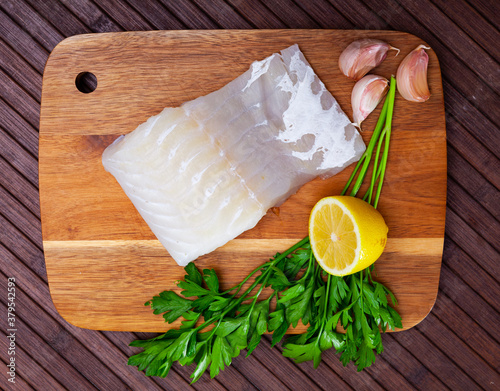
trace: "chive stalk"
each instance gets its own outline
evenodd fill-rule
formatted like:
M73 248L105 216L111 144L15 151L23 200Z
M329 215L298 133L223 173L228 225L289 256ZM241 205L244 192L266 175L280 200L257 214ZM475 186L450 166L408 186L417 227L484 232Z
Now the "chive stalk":
M357 174L357 177L350 194L352 196L356 196L366 176L375 149L375 156L371 181L369 188L363 199L374 206L377 207L382 188L388 156L395 97L396 80L392 75L390 83L390 88L371 138L365 151L356 165L350 177L340 195L345 195ZM376 194L373 205L371 199L377 182ZM384 146L382 156L379 155L383 144Z

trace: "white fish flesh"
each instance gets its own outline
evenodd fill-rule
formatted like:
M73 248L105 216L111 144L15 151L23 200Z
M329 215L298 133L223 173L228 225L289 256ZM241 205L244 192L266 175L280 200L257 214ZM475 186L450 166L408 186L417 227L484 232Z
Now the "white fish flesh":
M224 244L257 224L270 208L281 204L304 184L318 176L327 177L335 174L360 158L366 148L360 135L308 63L296 44L261 61L254 62L249 70L217 91L188 102L176 108L165 108L161 113L150 118L131 133L118 139L104 151L102 159L105 169L114 176L155 235L179 265L184 265Z

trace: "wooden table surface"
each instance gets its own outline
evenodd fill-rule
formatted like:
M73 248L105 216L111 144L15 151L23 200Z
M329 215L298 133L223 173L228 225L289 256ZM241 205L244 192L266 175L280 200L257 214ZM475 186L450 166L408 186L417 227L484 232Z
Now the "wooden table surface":
M322 389L389 390L453 390L500 389L499 285L500 237L500 112L498 108L500 85L499 13L500 2L492 0L357 1L297 0L117 0L0 0L0 254L1 318L0 359L3 363L0 389L73 390L155 390L214 389L311 390ZM313 369L312 363L297 364L281 356L281 347L270 349L270 339L267 335L248 359L241 355L214 380L205 375L191 387L188 368L175 365L166 379L148 378L125 362L137 349L128 347L129 342L153 334L88 330L75 327L63 320L54 307L48 289L41 236L38 184L38 137L42 76L49 53L63 39L76 34L118 31L196 29L249 29L253 28L383 29L409 32L425 40L437 54L442 69L447 126L448 186L445 242L438 298L430 314L412 330L383 335L384 350L373 366L358 374L352 364L344 369L333 350L326 352L318 369ZM8 383L6 365L10 358L7 319L9 277L16 281L15 384Z

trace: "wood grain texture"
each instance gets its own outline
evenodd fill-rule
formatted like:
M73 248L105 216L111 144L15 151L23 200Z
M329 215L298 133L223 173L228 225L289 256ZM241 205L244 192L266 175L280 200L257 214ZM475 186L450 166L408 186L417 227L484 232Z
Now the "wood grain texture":
M214 31L138 32L76 36L63 41L52 51L44 71L40 127L39 168L42 229L47 272L52 298L60 314L71 323L81 327L106 330L162 331L167 328L161 317L155 316L142 303L163 290L175 288L175 280L183 276L183 269L178 267L159 244L112 176L105 172L101 164L101 153L118 135L130 132L149 117L167 106L177 106L183 102L216 90L245 71L254 60L260 59L297 42L319 76L346 112L350 116L350 93L354 83L341 75L336 62L342 49L358 37L374 37L386 40L403 51L398 59L390 57L374 72L388 77L395 72L400 59L423 41L411 34L383 31L299 30L234 31ZM446 196L446 138L441 75L436 55L430 50L429 80L432 96L426 104L414 104L397 97L387 180L379 208L389 226L388 248L376 265L379 278L394 291L399 300L405 328L410 328L422 320L433 306L437 293L443 245ZM230 286L278 251L282 251L306 235L309 212L314 203L324 196L339 193L352 168L326 181L316 180L306 185L282 206L279 216L269 212L257 226L221 248L197 261L199 267L214 267L221 275L225 285ZM80 93L75 86L75 76L84 71L95 73L98 81L97 89L89 94ZM366 122L365 129L373 129L378 110ZM366 142L372 133L366 130L362 135Z

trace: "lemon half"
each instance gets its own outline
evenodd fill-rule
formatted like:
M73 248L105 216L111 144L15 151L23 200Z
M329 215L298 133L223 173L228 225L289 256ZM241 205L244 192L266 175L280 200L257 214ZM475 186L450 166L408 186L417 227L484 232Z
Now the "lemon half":
M370 204L358 198L347 196L334 196L321 199L312 210L309 222L309 233L312 250L318 262L326 272L338 276L348 275L362 270L374 263L381 255L386 245L388 228L381 214Z

